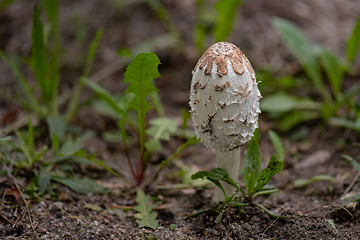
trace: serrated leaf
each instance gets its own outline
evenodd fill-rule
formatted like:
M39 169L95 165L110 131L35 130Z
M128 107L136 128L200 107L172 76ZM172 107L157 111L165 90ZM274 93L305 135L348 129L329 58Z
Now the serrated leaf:
M347 47L346 51L347 55L347 60L352 63L355 58L360 45L360 14L359 16L354 27L351 35L347 42Z
M159 118L151 120L150 123L153 126L146 131L148 135L152 136L152 139L146 142L146 146L147 150L151 152L158 151L161 149L161 145L160 140L163 140L168 141L170 138L170 134L171 134L175 133L177 129L177 125L175 121L169 118Z
M155 206L149 202L149 197L145 195L145 193L139 188L137 189L137 193L136 202L139 204L133 208L138 212L135 216L137 218L137 222L139 227L148 227L153 229L154 231L158 226L158 221L156 220L157 214L158 213L152 212L152 211Z
M159 90L152 84L152 80L161 76L158 70L158 65L161 63L155 53L142 53L137 55L127 68L125 74L124 83L129 83L124 93L132 93L135 95L134 99L132 103L132 107L136 110L138 118L137 123L138 121L139 133L140 137L141 151L143 152L145 148L146 134L145 130L146 128L146 121L145 116L146 112L150 109L150 106L146 99L148 95Z
M261 169L261 165L260 154L258 149L258 145L256 141L256 138L252 138L249 144L248 148L246 152L243 171L244 175L245 186L248 194L250 195L253 191L259 174Z
M51 179L57 182L66 186L76 192L81 193L79 194L98 193L105 193L107 192L107 188L106 188L101 185L90 179L81 179L72 177L70 178L54 176L53 175Z
M269 131L268 133L272 143L278 155L280 160L284 161L285 153L285 149L282 142L280 137L274 131L270 130Z
M278 172L282 170L284 162L280 160L279 161L275 155L272 155L270 161L265 169L264 168L258 177L256 184L256 186L254 192L258 192L259 191L269 182L271 178L277 174Z
M146 97L153 92L158 91L158 89L152 84L152 80L161 76L158 70L158 65L161 63L155 53L142 53L137 55L127 68L125 74L124 83L129 83L129 84L125 92L128 93L133 93L135 96L133 106L137 112L145 112L149 110L150 106L146 100Z

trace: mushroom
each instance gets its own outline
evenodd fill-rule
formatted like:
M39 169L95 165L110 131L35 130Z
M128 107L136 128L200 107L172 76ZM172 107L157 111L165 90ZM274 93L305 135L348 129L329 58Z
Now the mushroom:
M227 171L230 177L234 180L238 179L240 172L240 147L251 139L255 130L258 126L258 116L260 112L259 103L261 95L256 83L255 73L249 61L239 48L233 44L228 42L218 42L209 47L201 57L194 68L191 85L190 99L191 115L196 135L206 147L213 148L216 150L216 166L222 168ZM222 184L227 195L233 194L235 189L227 183ZM223 199L222 192L218 188L214 195L214 199L217 203Z

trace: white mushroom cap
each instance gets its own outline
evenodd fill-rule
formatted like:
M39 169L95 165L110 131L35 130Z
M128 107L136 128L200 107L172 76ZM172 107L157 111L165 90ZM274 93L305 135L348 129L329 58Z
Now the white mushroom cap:
M191 108L191 114L196 134L205 146L213 148L220 151L226 151L241 146L251 139L255 130L258 126L258 116L260 112L259 103L261 95L258 89L254 71L250 63L246 57L237 46L231 43L225 42L219 42L208 48L199 60L193 71L189 104Z

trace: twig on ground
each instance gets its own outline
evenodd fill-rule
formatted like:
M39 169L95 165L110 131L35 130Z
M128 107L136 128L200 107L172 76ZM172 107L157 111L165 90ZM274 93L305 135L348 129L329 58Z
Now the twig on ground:
M352 188L356 182L359 178L360 177L360 173L357 173L357 174L354 178L350 184L346 189L343 194L338 198L341 199L352 189Z
M10 220L5 216L1 213L0 214L1 219L2 218L10 224L12 225L15 223Z

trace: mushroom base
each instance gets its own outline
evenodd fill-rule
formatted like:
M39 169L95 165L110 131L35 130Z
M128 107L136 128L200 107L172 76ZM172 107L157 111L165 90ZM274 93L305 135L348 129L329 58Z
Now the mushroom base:
M222 168L223 169L229 174L230 178L234 180L235 183L238 179L240 174L241 161L240 156L240 147L238 147L231 150L225 151L216 151L216 167ZM215 202L219 202L224 201L224 195L222 191L218 188L216 188L214 194L213 199ZM235 190L235 188L229 184L225 182L221 181L221 183L225 191L228 196L233 194Z

